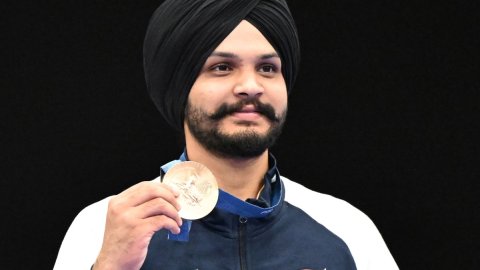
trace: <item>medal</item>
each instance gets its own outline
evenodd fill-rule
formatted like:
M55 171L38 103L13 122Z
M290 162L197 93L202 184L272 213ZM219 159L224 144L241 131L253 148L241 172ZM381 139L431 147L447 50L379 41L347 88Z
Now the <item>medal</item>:
M177 164L170 168L164 176L162 182L179 191L178 201L181 206L181 210L179 212L180 217L190 220L200 219L210 213L214 208L217 202L219 194L218 186L214 175L207 167L200 163L192 161L186 161Z

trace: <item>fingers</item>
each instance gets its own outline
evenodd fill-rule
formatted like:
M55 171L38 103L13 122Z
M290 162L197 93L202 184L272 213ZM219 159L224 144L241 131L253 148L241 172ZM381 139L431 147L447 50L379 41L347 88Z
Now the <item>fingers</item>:
M178 213L178 208L174 206L169 202L164 199L159 197L160 198L155 198L138 206L131 210L135 216L139 218L144 219L155 216L162 215L166 216L175 221L180 227L182 220Z
M174 206L178 211L180 208L180 206L175 198L179 196L179 192L166 185L162 183L158 183L149 181L145 181L137 184L129 188L116 196L115 203L122 207L132 207L140 205L146 202L156 198L163 198L167 202Z
M161 229L165 229L168 230L174 234L179 234L181 231L180 227L181 225L181 221L180 219L180 224L176 221L175 220L163 215L158 215L160 216L153 216L146 219L144 225L146 227L141 229L146 231L150 230L157 231Z
M178 213L180 206L176 198L180 194L176 190L162 183L148 182L142 182L133 186L121 193L111 199L109 203L109 211L112 217L116 217L122 219L122 223L126 224L130 223L134 224L138 222L143 223L142 219L145 219L156 216L165 216L175 222L177 227L182 225L182 220ZM175 226L169 226L169 228L173 228Z
M162 229L166 229L175 234L180 233L180 228L182 221L178 213L180 206L176 198L180 194L164 184L156 182L141 182L131 187L119 194L111 198L109 202L103 242L101 250L98 256L99 267L106 266L110 269L139 269L145 258L150 240L154 233Z

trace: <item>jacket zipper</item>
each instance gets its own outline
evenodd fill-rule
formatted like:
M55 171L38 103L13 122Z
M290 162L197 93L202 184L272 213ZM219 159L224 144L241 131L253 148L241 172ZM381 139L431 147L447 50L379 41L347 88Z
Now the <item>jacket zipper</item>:
M248 219L244 217L240 217L239 220L238 234L239 248L239 255L240 269L242 270L246 270L247 268L246 255L246 227Z

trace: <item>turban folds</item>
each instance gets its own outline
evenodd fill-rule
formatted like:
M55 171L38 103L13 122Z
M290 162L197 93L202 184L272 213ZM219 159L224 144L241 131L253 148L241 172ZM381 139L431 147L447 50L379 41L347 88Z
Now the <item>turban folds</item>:
M246 20L256 27L271 44L279 55L282 62L282 73L285 79L287 88L290 93L293 86L299 65L300 55L298 37L296 27L285 0L166 0L157 9L151 17L144 43L144 67L147 89L155 105L167 122L178 130L183 130L184 111L190 90L206 60L214 50L234 29L242 20Z

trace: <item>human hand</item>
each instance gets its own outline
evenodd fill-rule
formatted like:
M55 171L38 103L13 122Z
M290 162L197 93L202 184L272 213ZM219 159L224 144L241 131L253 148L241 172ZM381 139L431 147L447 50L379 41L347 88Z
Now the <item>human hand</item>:
M103 242L101 250L98 256L93 269L97 270L104 269L139 269L142 265L146 257L148 246L153 235L157 231L161 229L166 229L175 234L179 234L182 221L178 213L180 206L175 198L179 196L179 192L164 184L149 181L145 181L135 185L115 196L109 202Z

